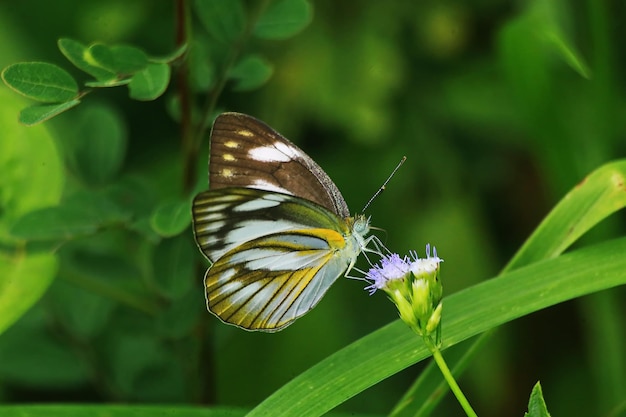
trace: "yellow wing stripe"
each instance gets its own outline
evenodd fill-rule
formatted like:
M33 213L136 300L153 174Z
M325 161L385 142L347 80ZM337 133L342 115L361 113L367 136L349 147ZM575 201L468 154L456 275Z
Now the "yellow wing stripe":
M228 294L220 294L215 288L211 289L209 285L212 279L210 271L207 275L207 299L209 310L225 322L249 329L255 329L278 330L293 321L296 317L287 314L318 273L330 259L332 255L329 251L324 257L325 259L315 266L292 271L248 271L247 273L238 275L237 279L247 283L242 289ZM249 288L252 282L260 283L254 290L241 299L237 298L244 288ZM272 294L268 296L263 295L263 290L269 290ZM262 300L262 306L254 300Z

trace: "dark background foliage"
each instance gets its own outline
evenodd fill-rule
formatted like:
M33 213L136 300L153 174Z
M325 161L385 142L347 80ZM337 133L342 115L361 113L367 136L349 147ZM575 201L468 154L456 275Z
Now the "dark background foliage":
M408 161L368 211L389 248L402 254L433 243L444 260L441 276L448 294L494 276L557 201L593 169L624 154L623 29L624 6L619 2L574 1L522 2L483 0L475 2L432 1L315 1L312 24L293 38L279 41L252 41L246 48L263 54L273 65L273 75L265 85L253 91L238 91L231 82L218 99L218 109L247 113L265 121L308 152L332 176L353 211L357 213L404 154ZM329 354L396 318L394 307L380 294L369 297L362 282L340 279L316 309L283 332L269 335L244 332L221 324L205 310L201 279L205 266L189 229L174 238L151 237L146 225L138 221L135 233L105 226L99 233L68 241L58 250L59 268L52 285L39 302L0 337L0 402L150 402L255 405L295 376ZM460 381L481 415L522 415L531 387L540 379L553 415L603 415L624 392L623 332L597 325L601 318L624 315L623 290L566 303L503 326ZM164 97L144 104L129 100L125 91L112 88L86 98L84 104L35 129L41 137L16 137L18 110L25 105L2 87L1 147L9 148L14 141L43 141L56 160L55 147L64 162L61 181L49 186L66 196L87 188L117 196L148 216L159 203L181 197L183 177L179 124L171 117L174 83ZM45 1L0 2L0 68L19 61L48 61L69 68L56 47L56 38L69 37L85 42L132 43L157 56L174 49L174 5L169 3L137 0ZM344 411L386 413L424 366L420 363L341 406ZM105 153L88 145L101 128L124 156L122 165L106 178L90 177L79 152ZM587 240L625 233L623 217L602 223ZM205 187L207 153L204 147L197 159L199 187ZM449 398L438 415L458 414L458 405Z

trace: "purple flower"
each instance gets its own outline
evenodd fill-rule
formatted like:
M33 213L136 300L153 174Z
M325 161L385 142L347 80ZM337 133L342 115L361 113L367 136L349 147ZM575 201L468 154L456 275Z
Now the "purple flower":
M410 252L410 256L401 257L397 254L384 255L379 264L375 265L366 273L365 280L371 284L364 288L372 295L378 290L383 290L396 305L402 320L406 322L415 332L421 335L428 335L440 328L442 288L439 278L440 263L444 261L437 256L435 247L431 256L431 246L426 245L426 258L419 258L416 252Z

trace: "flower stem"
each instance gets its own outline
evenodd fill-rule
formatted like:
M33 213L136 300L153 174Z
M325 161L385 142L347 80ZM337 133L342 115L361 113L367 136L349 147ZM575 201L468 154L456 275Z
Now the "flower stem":
M469 403L469 402L461 390L453 376L438 348L433 342L430 336L424 336L423 339L432 354L434 359L450 388L456 397L458 402L464 410L467 416L472 417L477 417L477 415Z

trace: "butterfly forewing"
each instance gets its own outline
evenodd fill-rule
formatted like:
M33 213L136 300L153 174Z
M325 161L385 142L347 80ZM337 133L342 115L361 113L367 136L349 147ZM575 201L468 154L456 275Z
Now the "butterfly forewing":
M248 187L280 192L297 196L317 203L344 218L349 216L349 210L340 192L330 178L313 160L294 144L262 122L249 116L237 113L224 113L215 120L211 134L209 170L209 189L232 187Z

